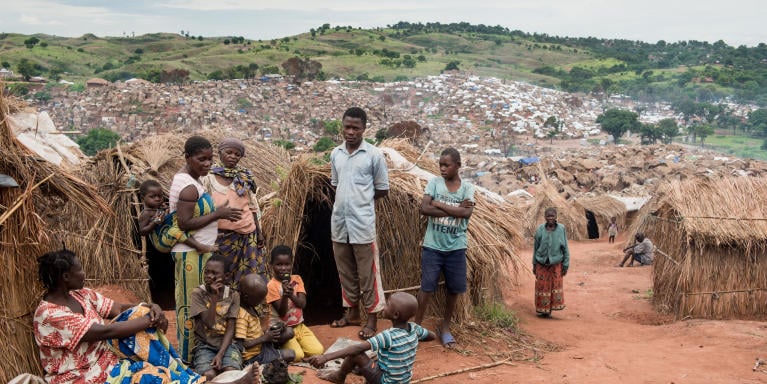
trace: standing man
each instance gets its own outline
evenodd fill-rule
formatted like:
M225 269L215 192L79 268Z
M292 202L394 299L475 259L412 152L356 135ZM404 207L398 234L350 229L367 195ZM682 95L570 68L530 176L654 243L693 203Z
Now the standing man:
M383 154L379 149L365 141L363 136L366 129L367 119L365 111L357 107L352 107L345 112L342 119L343 133L345 142L331 151L331 185L337 189L331 219L331 233L334 254L342 289L342 301L346 313L339 319L332 322L330 327L342 327L361 324L359 305L363 305L368 314L367 323L359 330L359 337L365 340L375 335L377 328L377 314L385 307L385 299L380 273L379 252L376 244L375 207L374 200L387 196L389 188L387 165Z

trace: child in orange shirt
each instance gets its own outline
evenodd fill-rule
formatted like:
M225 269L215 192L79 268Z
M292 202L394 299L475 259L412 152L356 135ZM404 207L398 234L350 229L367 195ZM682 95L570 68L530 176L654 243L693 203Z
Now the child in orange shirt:
M300 361L305 357L319 355L324 352L324 348L310 329L304 324L303 309L306 305L306 291L300 275L291 275L293 260L292 250L289 246L280 245L271 250L271 262L274 277L268 282L266 302L272 305L272 316L285 323L287 327L293 328L294 336L281 347L295 351L295 361Z

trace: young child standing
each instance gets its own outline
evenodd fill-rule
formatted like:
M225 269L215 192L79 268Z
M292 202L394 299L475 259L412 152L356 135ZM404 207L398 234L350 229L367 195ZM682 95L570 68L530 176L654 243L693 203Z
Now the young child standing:
M418 297L418 309L415 316L415 324L421 324L425 312L433 294L436 290L440 274L444 274L447 291L443 320L436 330L443 346L452 348L456 342L450 331L450 326L458 296L467 291L466 262L467 234L468 222L474 207L474 186L468 182L462 181L458 173L461 165L460 153L455 148L447 148L441 154L439 161L441 177L435 177L428 182L420 209L421 213L429 218L423 244L421 261L422 275L421 287Z
M262 365L270 363L278 358L291 363L295 358L295 353L289 349L277 349L275 345L282 345L294 336L293 329L281 322L276 322L270 326L267 332L263 331L259 320L261 316L255 309L263 303L267 293L267 288L261 276L256 274L248 274L241 279L239 286L241 305L236 325L235 338L242 343L243 347L242 357L245 365L256 362Z
M435 334L416 324L408 321L416 312L419 306L417 299L412 295L402 292L396 292L388 299L383 314L384 318L391 320L393 326L385 330L366 341L349 346L335 352L307 358L305 361L318 368L323 367L326 362L337 358L346 357L338 370L326 375L318 376L323 379L335 383L344 383L347 375L358 366L360 375L365 377L368 383L410 383L419 341L427 341L435 339ZM371 350L377 354L377 361L370 359L364 351Z
M306 305L306 293L303 281L299 275L292 275L293 254L291 248L280 244L271 250L271 263L273 270L273 277L267 285L268 290L266 302L271 304L273 317L285 323L286 327L293 328L294 336L284 344L283 348L292 349L295 354L295 361L300 361L306 356L320 355L325 349L310 329L303 322L303 309Z
M242 356L238 345L233 342L237 317L240 307L240 301L239 294L224 283L225 279L225 259L215 254L206 262L203 272L204 285L198 287L193 290L189 316L193 323L195 338L193 357L194 370L211 380L223 371L238 370L242 369Z
M618 228L615 217L611 217L609 226L608 227L608 234L609 236L608 243L612 244L613 243L618 232Z
M200 243L173 224L173 215L176 213L167 213L167 207L165 204L165 199L161 185L155 180L150 179L143 182L139 187L139 191L144 208L138 218L140 236L148 236L150 241L154 247L158 251L162 253L169 253L174 245L180 242L196 249L202 253L214 252L217 248L216 246L208 246Z

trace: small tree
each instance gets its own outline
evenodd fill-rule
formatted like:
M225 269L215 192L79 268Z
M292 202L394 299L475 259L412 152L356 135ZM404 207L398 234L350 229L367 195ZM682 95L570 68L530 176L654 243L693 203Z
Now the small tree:
M671 143L675 137L679 135L679 128L675 119L668 118L662 120L658 122L657 130L660 137L662 143L667 144Z
M459 70L460 61L457 61L453 60L455 61L451 61L445 66L444 70L446 71L453 70Z
M316 152L324 152L336 146L335 142L329 137L321 137L315 144L312 149Z
M613 109L608 109L605 113L598 116L596 122L601 125L602 129L613 136L615 143L626 132L630 130L637 131L641 125L638 120L638 115L635 113L627 110Z
M81 150L87 155L92 156L101 150L114 147L121 137L116 133L110 130L102 128L97 128L92 130L91 130L84 136L77 139L76 141L80 146Z

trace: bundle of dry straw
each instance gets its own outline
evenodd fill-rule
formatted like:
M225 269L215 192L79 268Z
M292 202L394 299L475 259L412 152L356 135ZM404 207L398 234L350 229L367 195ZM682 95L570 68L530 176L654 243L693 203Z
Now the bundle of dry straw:
M659 189L658 193L640 212L640 218L632 228L632 235L638 231L644 232L653 242L656 248L654 264L653 303L660 312L674 313L677 318L698 317L719 319L764 317L767 313L764 303L767 298L767 193L767 178L728 177L717 179L694 179L666 184Z
M552 207L556 208L558 213L557 217L557 221L565 226L568 239L575 240L582 240L587 238L587 222L584 211L575 207L573 204L560 195L548 179L544 178L537 187L533 204L529 206L526 215L526 235L532 237L535 233L539 225L544 222L544 213L547 208Z
M0 356L4 356L0 368L0 382L7 382L16 375L25 372L40 374L41 368L37 351L31 332L32 314L41 297L42 288L38 283L36 258L44 252L61 248L60 239L50 233L46 219L60 217L59 208L65 204L72 204L87 215L110 215L109 207L92 187L59 167L40 159L15 139L7 120L12 108L17 108L22 104L18 101L10 101L2 94L3 84L0 85L0 172L15 178L20 188L0 188L0 257L6 266L4 283L0 285L0 340Z
M508 285L520 269L529 264L519 259L517 249L522 240L523 221L521 212L508 204L496 205L477 193L475 197L477 204L469 223L468 233L469 247L467 251L469 291L461 300L456 311L460 320L471 318L473 305L498 297L500 288ZM376 201L377 229L377 241L380 249L382 278L385 290L411 289L415 291L420 284L420 259L421 245L426 227L426 219L420 215L419 210L426 182L407 172L393 169L390 163L390 189L388 197ZM267 236L272 244L287 244L296 249L300 246L312 246L298 244L302 232L310 229L301 227L309 204L323 204L332 205L332 191L329 186L330 170L328 164L318 164L317 158L303 158L293 163L291 170L266 213L264 223ZM400 152L410 161L415 163L420 153L410 147ZM442 299L438 298L431 309L431 314ZM397 146L401 149L406 144L398 141Z

